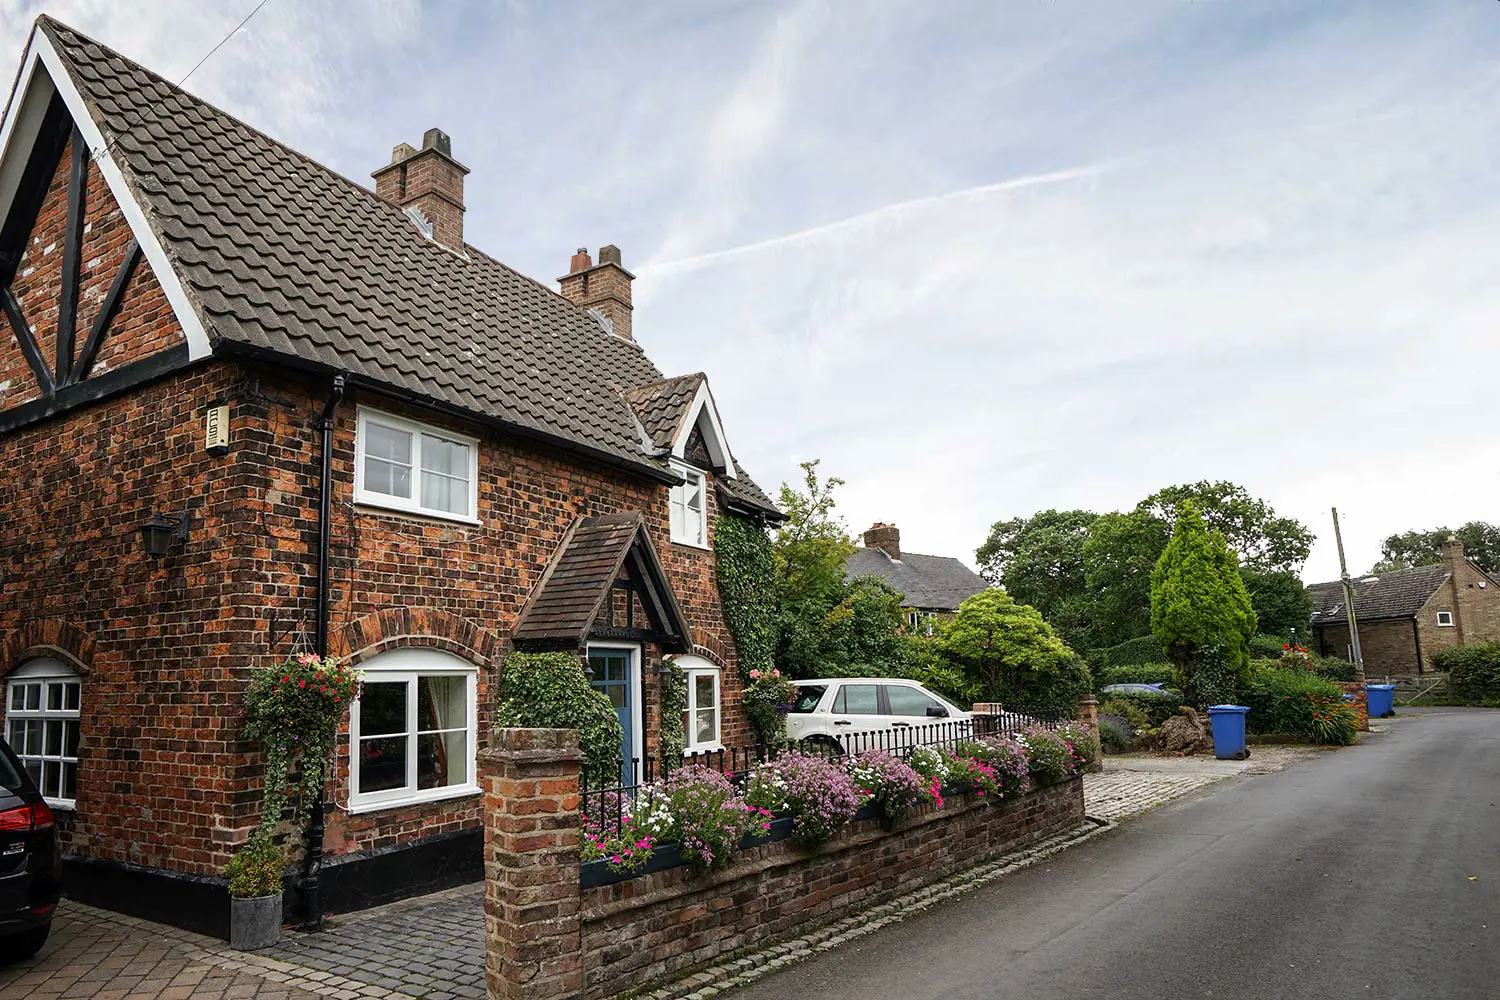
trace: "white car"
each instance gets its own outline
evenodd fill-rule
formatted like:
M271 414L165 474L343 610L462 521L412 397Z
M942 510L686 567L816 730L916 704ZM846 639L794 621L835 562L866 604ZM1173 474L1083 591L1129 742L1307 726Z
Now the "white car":
M790 739L835 742L857 751L866 747L900 747L908 735L916 742L919 736L939 733L934 728L922 732L921 727L971 724L971 715L912 680L893 678L827 678L795 681L797 697L787 718L787 732ZM873 734L864 739L843 739L854 734Z

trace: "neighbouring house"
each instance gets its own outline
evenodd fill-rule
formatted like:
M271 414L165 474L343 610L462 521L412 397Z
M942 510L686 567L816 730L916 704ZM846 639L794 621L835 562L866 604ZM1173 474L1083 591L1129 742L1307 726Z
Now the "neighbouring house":
M481 808L475 757L489 735L497 670L510 650L576 650L625 722L627 759L653 754L659 727L659 667L669 653L689 672L694 748L749 741L734 647L719 601L712 541L721 517L780 520L776 507L735 461L705 376L664 377L632 336L631 276L617 247L574 253L556 293L465 242L464 167L436 128L376 169L372 193L66 26L44 15L32 29L0 132L0 298L7 318L0 344L1 665L5 733L57 811L70 891L76 898L222 934L228 919L220 868L259 821L261 761L241 736L243 689L253 670L320 646L365 671L364 695L346 722L329 795L322 888L325 910L351 909L481 877Z
M856 548L845 562L846 573L850 578L875 577L903 595L902 607L908 629L915 633L930 633L937 619L952 614L965 599L990 587L988 583L956 558L905 552L901 549L899 528L895 525L878 522L862 533L863 547Z
M1464 643L1500 641L1500 588L1495 579L1465 557L1462 542L1452 535L1443 544L1442 563L1371 575L1353 582L1356 619L1366 674L1379 676L1418 673L1431 668L1431 656L1436 650ZM1351 658L1347 608L1342 583L1335 581L1309 586L1315 607L1312 616L1313 648L1319 655Z

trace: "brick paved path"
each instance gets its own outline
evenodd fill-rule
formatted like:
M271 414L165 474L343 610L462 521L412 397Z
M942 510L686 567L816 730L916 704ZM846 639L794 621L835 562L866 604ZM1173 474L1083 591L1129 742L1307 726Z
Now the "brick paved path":
M1328 751L1298 746L1255 746L1247 761L1222 761L1201 757L1110 756L1105 758L1105 771L1084 776L1086 812L1091 817L1113 822L1153 809L1171 800L1218 781L1241 774L1262 774L1280 770L1290 764Z
M186 951L177 940L153 933L142 933L135 921L65 901L59 908L49 940L35 959L0 968L0 1000L53 1000L197 1000L316 1000L312 994L217 963L209 956ZM221 943L202 938L216 946Z
M485 993L483 973L484 949L483 883L478 883L329 920L325 930L316 934L290 934L267 953L276 959L357 981L400 991L405 996L429 1000L483 1000Z

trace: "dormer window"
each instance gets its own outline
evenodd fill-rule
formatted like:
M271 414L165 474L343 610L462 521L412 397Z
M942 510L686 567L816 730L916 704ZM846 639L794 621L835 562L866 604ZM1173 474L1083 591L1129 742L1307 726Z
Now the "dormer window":
M670 502L670 532L672 542L706 548L708 544L706 488L706 477L703 472L690 466L673 462L672 469L684 477L684 483L671 487Z

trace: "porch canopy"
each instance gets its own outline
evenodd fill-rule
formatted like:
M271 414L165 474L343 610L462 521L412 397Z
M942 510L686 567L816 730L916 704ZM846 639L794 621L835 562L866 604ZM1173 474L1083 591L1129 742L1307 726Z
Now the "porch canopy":
M521 613L512 638L518 650L583 650L590 638L658 643L667 652L685 652L691 647L689 628L638 510L577 519L569 528Z

